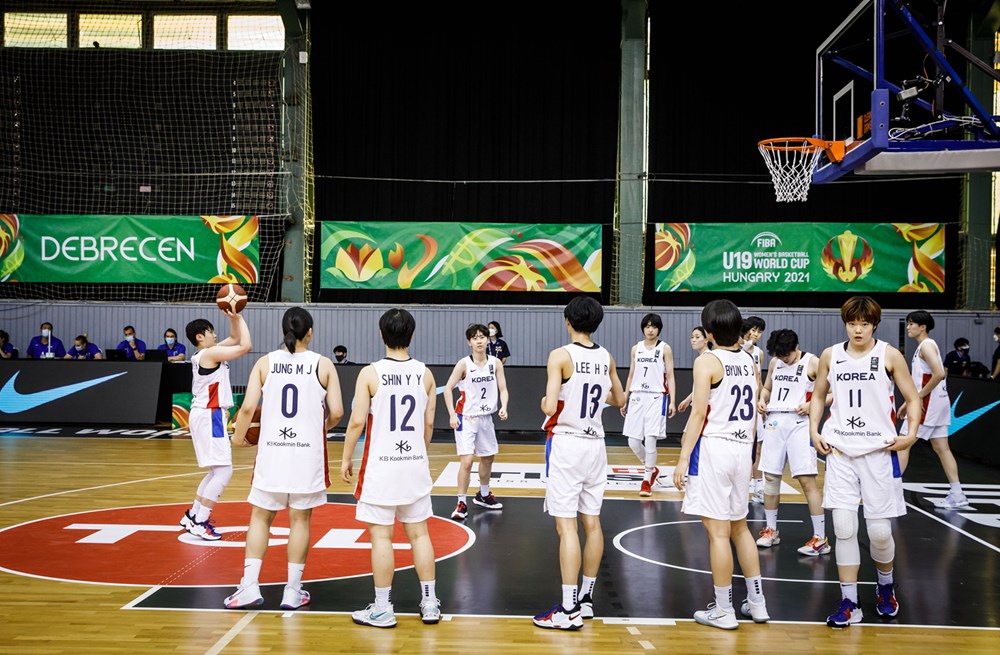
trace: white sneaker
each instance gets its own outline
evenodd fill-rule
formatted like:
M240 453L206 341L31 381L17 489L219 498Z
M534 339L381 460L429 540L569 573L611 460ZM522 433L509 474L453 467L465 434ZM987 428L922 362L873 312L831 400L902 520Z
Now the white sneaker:
M264 603L258 584L253 584L245 587L240 585L235 593L227 597L224 601L224 606L229 609L237 609L260 606Z
M944 508L952 510L963 509L970 509L970 504L965 494L961 493L957 494L951 491L946 497L943 504Z
M718 607L714 602L709 604L707 610L697 611L694 614L694 618L697 623L708 626L730 630L734 630L738 628L738 623L735 613L735 609L724 610Z
M421 602L420 607L420 612L423 623L428 624L437 624L441 619L440 599L436 599Z
M572 630L577 630L583 627L583 621L579 604L574 608L567 610L562 605L557 603L548 611L533 617L534 624L539 627L549 629Z
M352 612L352 619L356 624L367 625L383 628L390 628L395 627L397 623L395 617L392 604L381 610L376 610L375 602L363 609Z
M760 537L755 541L758 546L768 548L780 544L780 532L770 527L766 527L759 533Z
M587 620L594 618L593 602L591 594L584 594L579 600L581 618Z
M188 508L178 523L187 531L191 531L190 530L195 524L195 517L190 511Z
M768 622L770 617L767 612L765 601L762 600L759 604L752 603L746 598L741 605L741 613L748 618L752 618L755 623L764 623Z
M303 606L309 604L311 597L309 592L301 589L297 590L289 586L285 586L280 608L288 610L293 610Z
M763 504L764 502L763 480L759 479L753 479L751 483L751 491L752 489L751 498L752 502L756 504Z

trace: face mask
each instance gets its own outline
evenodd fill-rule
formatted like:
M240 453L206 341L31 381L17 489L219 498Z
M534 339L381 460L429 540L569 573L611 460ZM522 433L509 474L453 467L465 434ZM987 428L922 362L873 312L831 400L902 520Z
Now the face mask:
M497 332L496 329L490 328L489 331L489 336L496 336Z
M75 348L78 352L83 352L84 349L83 346L76 345Z
M167 345L173 345L175 342L175 338L169 337L165 337L165 341Z
M346 360L346 354L335 354L335 357L338 362L342 362Z
M744 342L743 346L744 350L748 352L752 351L754 345L753 341L748 339Z
M48 329L42 329L41 333L42 337L48 338L51 334L51 331Z
M963 346L958 349L963 352L968 352L970 348L969 346Z
M135 341L134 340L134 335L126 335L125 337L126 341L131 342Z

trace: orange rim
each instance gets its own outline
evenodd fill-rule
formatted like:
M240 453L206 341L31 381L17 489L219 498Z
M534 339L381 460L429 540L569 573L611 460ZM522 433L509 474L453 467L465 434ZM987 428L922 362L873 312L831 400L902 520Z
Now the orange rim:
M812 153L822 149L830 161L837 163L843 159L846 149L845 141L831 141L810 137L779 137L762 140L757 143L759 147L766 150L787 152L796 151L802 151Z

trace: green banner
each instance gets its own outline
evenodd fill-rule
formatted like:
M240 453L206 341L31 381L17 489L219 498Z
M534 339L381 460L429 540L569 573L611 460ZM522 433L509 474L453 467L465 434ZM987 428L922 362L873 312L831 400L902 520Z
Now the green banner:
M325 221L321 223L320 286L327 289L345 289L479 291L574 291L600 292L602 277L602 225L562 224L476 224L397 222L370 223Z
M759 292L920 292L939 293L945 291L945 225L940 223L784 223L763 225L758 223L661 223L654 226L654 282L656 291Z
M258 221L257 216L77 215L50 215L0 214L0 282L153 283L257 283L259 262Z

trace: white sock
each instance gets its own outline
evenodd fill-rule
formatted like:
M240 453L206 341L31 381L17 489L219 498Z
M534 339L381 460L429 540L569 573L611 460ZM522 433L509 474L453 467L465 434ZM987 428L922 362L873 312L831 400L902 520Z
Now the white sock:
M565 610L570 611L577 605L577 585L562 585L562 606Z
M858 598L857 583L841 583L840 585L843 598L851 600L854 604L858 604Z
M951 493L957 496L964 495L961 484L958 480L949 484Z
M732 592L732 585L722 587L714 586L715 600L717 608L733 611Z
M884 572L878 569L877 568L878 580L878 584L882 585L893 584L893 571L891 568L888 572Z
M459 494L457 497L458 502L461 503L466 503L467 499L467 495L465 494Z
M287 586L297 591L301 590L302 584L302 578L304 571L305 563L293 563L289 562L287 567L288 571L288 579Z
M192 505L190 512L191 516L196 517L202 506L199 500L195 500Z
M777 530L777 519L778 511L777 509L771 510L765 509L766 526L774 530Z
M762 589L762 576L747 577L746 580L748 595L748 599L755 604L758 604L764 600L764 597Z
M211 514L212 509L202 504L195 515L195 523L203 523L209 519Z
M244 573L240 585L244 587L258 584L259 577L262 565L262 559L250 558L246 558L244 564Z
M810 517L812 522L813 530L813 534L820 537L821 539L826 538L825 525L825 514L815 515Z
M376 609L383 610L391 605L391 586L380 588L375 586L375 605Z
M429 581L420 581L422 596L422 601L432 601L437 600L435 588L436 582L434 579Z
M584 575L582 578L582 583L580 587L579 594L579 598L587 595L592 595L596 582L596 577L590 577Z
M480 488L480 493L481 497L486 498L490 493L490 488L488 484L486 485L482 485L481 483Z

